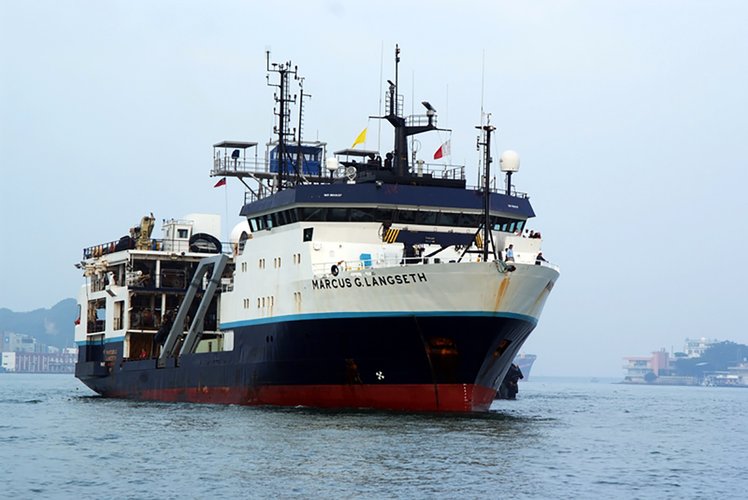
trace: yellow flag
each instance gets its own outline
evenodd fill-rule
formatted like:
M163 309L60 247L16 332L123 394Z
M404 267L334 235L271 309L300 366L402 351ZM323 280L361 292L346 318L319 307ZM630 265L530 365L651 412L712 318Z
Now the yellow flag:
M364 129L363 129L361 133L358 135L354 141L353 146L352 144L351 149L355 148L356 145L364 143L366 140L367 131L368 127Z

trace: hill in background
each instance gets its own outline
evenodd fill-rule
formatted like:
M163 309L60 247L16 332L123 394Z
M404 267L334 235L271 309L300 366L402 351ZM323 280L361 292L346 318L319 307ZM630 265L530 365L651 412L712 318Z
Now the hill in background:
M77 305L75 299L64 299L49 309L39 309L28 312L15 312L5 308L0 308L0 333L10 332L29 335L37 339L40 343L61 348L74 346L74 322L77 316Z

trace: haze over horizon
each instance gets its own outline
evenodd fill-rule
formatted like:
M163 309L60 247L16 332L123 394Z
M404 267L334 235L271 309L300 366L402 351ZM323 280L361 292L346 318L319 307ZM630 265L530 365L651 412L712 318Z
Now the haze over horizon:
M75 295L83 280L73 265L81 259L83 247L118 239L151 211L158 221L198 212L222 214L225 232L237 223L244 190L238 181L216 190L210 177L212 145L225 139L267 142L273 130L273 89L266 86L265 49L271 48L271 61L293 61L305 79L305 138L326 141L330 152L349 147L362 128L369 126L367 149L391 149L391 128L367 117L378 114L383 80L392 79L394 44L401 47L400 86L407 112L421 113L420 101L427 100L438 110L439 126L451 129L451 162L467 164L468 184L477 184L476 127L482 106L498 129L494 139L493 159L506 149L518 150L523 164L513 180L518 190L529 193L537 216L528 227L543 232L543 254L563 271L537 327L522 351L539 355L533 375L622 376L622 356L644 355L661 348L680 350L686 337L705 337L748 343L746 328L731 312L742 310L748 273L739 263L747 242L744 220L748 204L741 190L747 178L748 138L748 33L744 27L748 4L736 1L595 2L591 0L522 2L494 1L407 3L386 0L375 4L329 1L257 3L236 2L10 1L0 3L0 157L2 162L0 244L0 307L20 311L46 308ZM419 136L421 157L428 160L449 135L443 132Z

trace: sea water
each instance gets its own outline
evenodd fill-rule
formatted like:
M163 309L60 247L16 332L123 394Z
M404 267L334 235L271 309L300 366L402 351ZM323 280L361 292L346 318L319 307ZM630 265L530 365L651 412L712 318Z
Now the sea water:
M187 404L147 403L105 399L94 395L71 376L2 374L0 380L0 498L259 498L282 497L369 498L746 498L748 494L748 390L731 388L630 386L599 382L537 378L521 384L517 401L495 401L489 414L456 416L357 411L330 411Z

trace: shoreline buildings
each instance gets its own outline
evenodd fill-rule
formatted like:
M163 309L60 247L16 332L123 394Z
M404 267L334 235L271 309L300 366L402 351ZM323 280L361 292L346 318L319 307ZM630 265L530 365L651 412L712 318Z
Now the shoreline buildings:
M0 339L0 372L13 373L74 373L74 369L77 358L77 348L71 347L60 349L53 346L48 346L39 342L33 336L5 331Z

